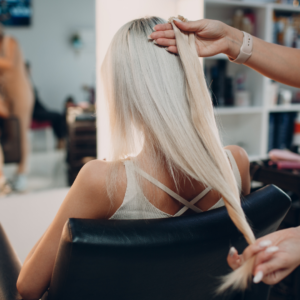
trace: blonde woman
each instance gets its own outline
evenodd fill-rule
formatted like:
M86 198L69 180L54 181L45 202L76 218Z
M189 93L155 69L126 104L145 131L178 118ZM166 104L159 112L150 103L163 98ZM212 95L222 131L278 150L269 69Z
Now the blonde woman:
M254 237L240 206L240 194L247 195L250 190L249 167L248 157L244 150L236 146L229 146L223 149L214 117L212 104L195 50L193 36L185 36L178 29L177 36L183 52L180 56L171 54L148 39L155 25L165 23L163 19L153 17L135 20L124 25L116 34L111 44L102 67L102 72L110 113L113 149L112 162L94 161L84 166L70 190L51 225L27 256L18 279L17 288L24 299L39 299L49 285L63 227L68 218L112 219L132 219L167 218L198 213L226 205L230 215L249 242L254 242ZM142 149L136 157L129 157L133 153L137 153L142 143Z

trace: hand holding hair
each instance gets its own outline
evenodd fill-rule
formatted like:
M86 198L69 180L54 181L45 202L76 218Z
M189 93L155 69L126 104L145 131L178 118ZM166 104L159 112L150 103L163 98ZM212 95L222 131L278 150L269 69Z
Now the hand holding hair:
M196 49L199 57L204 57L212 56L220 53L224 53L234 59L238 56L243 40L243 34L242 32L219 21L204 19L203 20L182 22L174 20L174 22L179 29L185 32L191 32L195 33ZM178 53L175 37L175 33L171 24L159 24L154 27L155 32L153 32L148 38L154 39L157 44L163 46L167 47L168 51L174 53Z
M272 264L273 260L280 252L277 245L287 236L285 235L280 238L275 238L276 243L261 253L261 247L267 247L268 243L259 244L256 240L240 205L239 196L230 166L226 164L226 160L221 150L221 143L213 115L213 110L204 77L203 70L199 63L198 56L208 56L223 52L235 59L239 52L237 51L235 56L229 54L230 44L227 33L227 27L236 30L218 21L204 20L189 22L182 17L182 23L173 17L169 19L170 24L162 24L154 26L154 30L159 30L149 35L147 39L154 39L155 43L161 46L168 46L168 51L178 53L186 76L186 94L190 96L188 100L191 110L192 121L208 152L213 154L212 160L221 172L218 181L218 186L213 186L216 180L207 179L210 185L221 193L230 217L250 245L255 245L249 247L251 255L247 255L247 250L245 255L239 256L233 249L228 260L234 270L233 272L223 277L223 281L217 292L221 293L230 288L243 290L248 287L254 273L253 281L258 284L262 279L267 283L271 283L288 275L300 262L299 255L294 255L291 261L286 257L290 250L294 254L297 247L289 250L289 243L285 243L284 251L285 255L281 255L279 260L275 259L276 263ZM300 232L292 244L300 244ZM259 56L260 46L257 46L253 56ZM266 263L264 268L257 266L260 264L269 260L271 264ZM206 132L211 131L211 140L207 139ZM252 57L246 63L250 64L257 59ZM204 116L200 117L202 110L206 112ZM268 43L262 41L263 46ZM254 39L255 43L260 39ZM239 39L237 34L235 38Z
M280 45L269 43L259 38L253 37L253 52L251 58L247 60L244 64L253 69L261 74L284 84L300 88L300 49L285 47ZM184 32L195 33L195 43L198 56L203 57L213 56L220 53L226 54L230 59L234 60L238 57L243 41L243 35L242 31L227 25L219 21L206 19L184 22L177 22L174 19L174 24ZM154 32L148 37L154 39L156 44L163 46L171 53L178 53L178 50L174 32L171 24L159 24L153 27Z
M293 271L297 267L300 265L300 227L296 227L278 231L259 239L254 243L246 248L242 254L238 255L237 251L232 247L228 255L227 260L230 267L235 270L242 265L243 261L247 260L256 255L252 273L254 274L253 282L258 283L261 281L267 284L272 285L278 283Z

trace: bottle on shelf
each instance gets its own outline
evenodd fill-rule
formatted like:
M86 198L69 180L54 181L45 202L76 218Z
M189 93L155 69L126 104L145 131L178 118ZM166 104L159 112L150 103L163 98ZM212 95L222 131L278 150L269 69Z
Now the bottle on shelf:
M237 28L238 29L242 28L244 14L242 10L241 9L237 9L239 10L236 10L234 15L233 18L233 27Z
M273 28L273 42L284 46L296 48L300 49L300 13L297 14L289 12L288 13L284 12L274 12L273 23L274 21Z
M275 81L271 81L268 87L268 92L269 100L268 102L269 106L276 106L278 103L278 92L279 86L277 82Z
M237 10L236 10L231 23L232 23L232 26L238 29L246 32L250 34L254 34L255 14L250 10L242 11L244 10L239 9Z
M224 94L225 106L232 106L234 105L234 101L233 84L233 79L230 77L226 77L225 80L225 90Z
M283 105L287 105L291 104L293 95L291 90L287 89L280 88L282 89L279 90L278 99L278 104Z
M297 116L295 119L294 125L293 140L293 144L297 149L298 151L296 152L300 153L300 114L298 111Z
M249 91L246 90L245 84L246 78L246 74L244 73L240 73L237 75L236 82L235 103L235 106L243 107L247 107L250 106L250 95Z
M226 68L227 62L228 61L220 59L222 60L217 60L217 65L213 66L211 69L211 79L212 81L211 88L213 95L213 102L215 106L221 107L226 105L225 100L226 82Z

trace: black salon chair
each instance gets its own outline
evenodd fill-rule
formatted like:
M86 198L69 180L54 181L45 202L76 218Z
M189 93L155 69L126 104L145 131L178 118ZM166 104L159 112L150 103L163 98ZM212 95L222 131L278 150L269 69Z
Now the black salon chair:
M219 283L220 276L230 272L226 260L229 248L233 244L240 252L247 244L230 219L225 208L220 208L204 213L191 216L166 219L148 220L94 220L70 219L65 225L49 291L44 295L43 300L93 300L97 299L110 300L128 299L133 300L204 300L220 299L241 300L267 300L269 287L263 284L254 285L244 293L233 293L219 296L215 296L215 290ZM257 237L270 233L275 231L289 209L291 203L289 197L277 187L270 185L246 197L243 207ZM14 300L1 295L14 295L13 291L8 291L5 287L0 286L5 291L0 294L0 300ZM5 264L6 270L0 265L1 280L8 273L14 271ZM15 265L16 271L9 278L15 282L18 269ZM3 259L0 249L0 263ZM7 287L13 287L7 283Z

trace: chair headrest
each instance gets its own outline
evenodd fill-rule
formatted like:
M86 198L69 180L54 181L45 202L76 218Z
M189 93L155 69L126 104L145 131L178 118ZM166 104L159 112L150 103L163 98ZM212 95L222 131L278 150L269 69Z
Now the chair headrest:
M96 244L101 243L102 246L124 246L133 245L146 246L153 245L154 239L156 245L160 245L181 242L190 242L194 240L209 240L212 236L216 239L232 239L240 235L237 229L230 219L225 207L223 207L195 215L173 218L145 220L100 220L70 219L67 225L68 229L64 231L64 236L66 240L71 241L76 244L81 243ZM291 205L291 201L288 195L274 185L268 185L242 199L242 206L255 232L261 232L260 236L278 219L282 220Z

